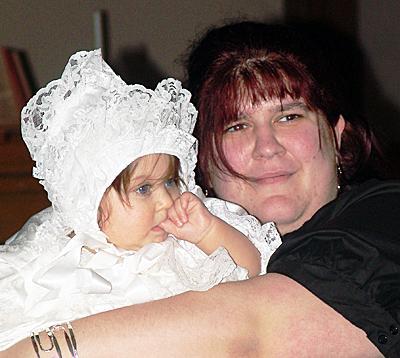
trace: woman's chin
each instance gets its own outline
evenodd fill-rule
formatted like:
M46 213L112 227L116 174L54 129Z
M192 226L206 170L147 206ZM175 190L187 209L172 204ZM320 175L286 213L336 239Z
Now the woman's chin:
M297 221L301 215L302 209L294 202L295 201L284 197L279 196L275 197L272 197L265 201L262 205L256 203L255 207L263 208L263 211L255 210L250 213L258 218L262 223L273 222L278 226L289 226Z

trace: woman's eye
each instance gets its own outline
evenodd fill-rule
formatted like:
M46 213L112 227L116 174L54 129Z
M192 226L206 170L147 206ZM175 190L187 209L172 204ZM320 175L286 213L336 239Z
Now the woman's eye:
M165 187L168 189L172 188L176 188L178 183L178 179L176 178L171 178L165 181Z
M140 195L144 195L142 196L148 195L152 192L151 191L152 188L150 184L146 184L137 188L137 189L134 191Z
M225 133L230 133L242 130L246 128L247 128L246 124L242 123L236 123L238 124L231 125L225 129Z
M283 116L279 118L279 122L288 122L301 118L302 116L298 114L290 114Z

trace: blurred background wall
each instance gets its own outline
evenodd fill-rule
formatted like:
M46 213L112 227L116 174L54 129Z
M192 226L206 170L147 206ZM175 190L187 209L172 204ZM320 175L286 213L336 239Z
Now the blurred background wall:
M342 66L348 64L349 84L349 94L361 92L360 103L387 145L390 158L399 168L400 126L400 21L400 1L396 0L180 0L0 0L0 46L10 46L25 51L36 88L40 88L51 80L59 77L69 56L78 50L95 48L94 14L101 9L105 15L105 48L108 62L128 83L141 83L152 88L162 77L171 76L182 80L184 73L181 60L191 42L209 26L222 24L226 20L238 18L270 22L285 20L329 25L338 30L357 45L357 51L349 52L342 56ZM0 200L0 241L13 232L34 212L48 204L39 185L35 183L38 194L34 198L26 200L26 193L20 192L20 203L15 200L17 194L9 192L9 201ZM17 151L11 146L0 155L7 156L7 166L12 161L30 160L21 141ZM31 177L30 170L32 162L27 163L26 180ZM8 187L0 188L0 194L8 195ZM6 181L0 182L0 187L14 179L8 177ZM24 180L18 188L27 187ZM3 165L0 159L0 180ZM13 153L21 153L13 159ZM361 64L365 67L361 72Z
M284 4L283 0L236 0L232 1L220 0L98 0L0 0L1 23L0 44L18 47L26 50L31 60L37 81L40 86L59 76L69 56L80 49L94 49L93 13L101 8L107 13L109 60L115 65L123 67L132 65L130 72L136 74L138 83L145 75L150 78L168 75L178 77L182 76L182 68L176 61L193 38L207 27L226 18L244 16L262 21L283 17ZM151 72L146 74L143 70Z

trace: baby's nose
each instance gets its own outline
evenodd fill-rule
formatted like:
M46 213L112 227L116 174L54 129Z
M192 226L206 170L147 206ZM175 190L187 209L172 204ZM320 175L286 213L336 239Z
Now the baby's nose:
M162 209L166 209L170 208L173 204L174 200L172 193L164 186L160 186L157 191L158 191L158 198L159 208Z

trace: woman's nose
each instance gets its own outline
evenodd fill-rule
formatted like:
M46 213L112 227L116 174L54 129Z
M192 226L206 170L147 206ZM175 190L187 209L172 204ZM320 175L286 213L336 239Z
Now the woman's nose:
M255 158L271 158L275 156L275 155L279 155L285 152L285 148L280 141L279 138L272 128L268 126L264 126L261 128L256 129L255 138L254 149L253 153Z

